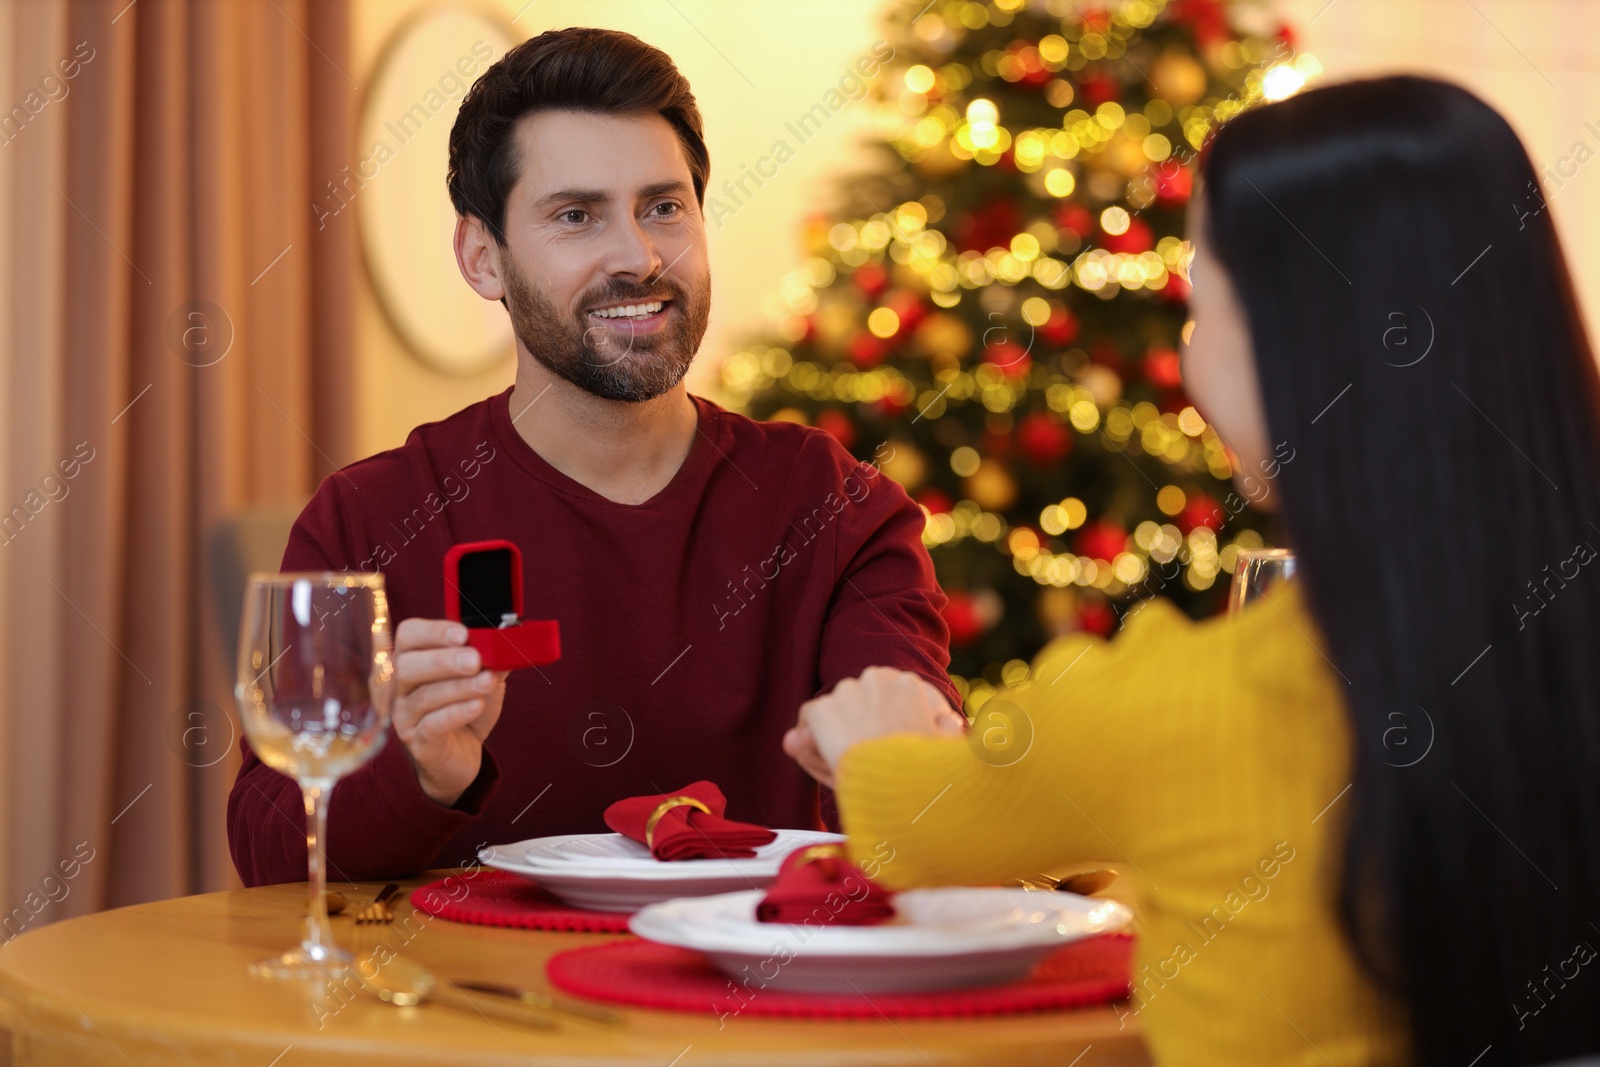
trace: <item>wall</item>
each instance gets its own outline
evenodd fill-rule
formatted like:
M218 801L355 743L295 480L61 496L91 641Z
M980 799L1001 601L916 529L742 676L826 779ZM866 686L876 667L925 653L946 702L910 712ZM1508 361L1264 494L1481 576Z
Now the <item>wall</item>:
M1502 112L1522 139L1537 170L1550 169L1544 194L1560 231L1592 337L1600 319L1600 266L1594 254L1600 241L1600 164L1578 165L1577 157L1600 156L1600 54L1593 45L1600 37L1600 5L1588 0L1289 0L1282 7L1302 35L1301 47L1314 52L1325 66L1324 81L1403 71L1427 73L1468 87Z
M1600 166L1572 168L1578 141L1600 153L1600 63L1587 43L1600 38L1600 5L1581 0L1286 0L1282 7L1302 35L1301 46L1319 55L1329 80L1408 68L1461 81L1503 110L1523 137L1535 162L1566 183L1551 196L1590 324L1600 320L1600 265L1590 253L1600 234ZM523 38L555 26L585 24L625 29L666 50L690 80L705 115L714 189L768 152L786 120L810 107L877 40L876 4L867 0L821 0L802 7L712 0L675 0L665 3L612 0L494 0ZM723 226L710 225L714 294L710 328L689 382L695 391L714 392L717 362L765 325L762 306L783 274L799 260L798 227L807 213L825 208L829 179L852 164L854 138L870 129L870 109L858 103L842 111ZM442 417L511 383L512 361L481 375L459 379L434 372L409 353L389 328L367 284L360 295L357 410L359 455L398 445L413 425ZM356 82L362 82L394 27L432 0L357 0L354 33ZM441 158L438 196L445 197Z

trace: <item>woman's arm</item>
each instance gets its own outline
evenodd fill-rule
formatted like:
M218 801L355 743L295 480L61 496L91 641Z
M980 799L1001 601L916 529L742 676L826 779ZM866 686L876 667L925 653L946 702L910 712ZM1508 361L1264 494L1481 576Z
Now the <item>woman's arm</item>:
M1036 659L1029 684L1000 692L983 707L966 736L941 735L928 726L908 677L892 671L808 704L802 715L823 757L835 770L840 808L852 858L893 887L958 883L981 884L1032 876L1051 867L1085 859L1126 861L1137 868L1148 838L1162 828L1163 762L1182 757L1183 745L1171 734L1167 692L1191 688L1181 647L1188 622L1166 603L1147 605L1114 643L1080 634L1054 643Z

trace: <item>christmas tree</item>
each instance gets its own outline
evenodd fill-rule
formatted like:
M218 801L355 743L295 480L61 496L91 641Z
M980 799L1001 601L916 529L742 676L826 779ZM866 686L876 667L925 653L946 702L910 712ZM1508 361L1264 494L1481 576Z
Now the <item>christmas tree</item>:
M974 713L999 686L1027 679L1029 658L1050 638L1079 629L1108 634L1130 607L1152 596L1167 596L1195 617L1218 611L1238 550L1262 545L1261 520L1229 483L1232 457L1181 391L1178 350L1187 321L1184 224L1196 153L1215 124L1258 102L1287 95L1321 70L1262 6L1203 0L989 0L899 0L885 15L893 53L870 92L884 135L868 148L870 165L840 182L840 212L807 221L804 262L784 279L775 308L776 334L731 356L722 370L727 399L759 418L788 419L820 427L905 487L927 514L924 537L949 600L953 676Z

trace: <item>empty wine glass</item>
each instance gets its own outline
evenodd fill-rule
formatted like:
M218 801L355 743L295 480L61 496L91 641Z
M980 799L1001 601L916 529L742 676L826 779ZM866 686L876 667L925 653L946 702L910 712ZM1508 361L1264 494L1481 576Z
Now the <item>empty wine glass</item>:
M250 966L253 974L275 977L323 978L342 969L351 956L334 945L326 911L324 855L328 798L337 780L367 762L383 744L388 728L393 691L392 640L384 580L378 573L253 573L247 589L241 627L236 692L244 731L255 753L267 765L299 782L307 818L309 901L306 936L298 947Z
M1228 600L1228 613L1233 615L1258 598L1275 584L1293 578L1296 568L1295 556L1291 550L1282 548L1239 549Z

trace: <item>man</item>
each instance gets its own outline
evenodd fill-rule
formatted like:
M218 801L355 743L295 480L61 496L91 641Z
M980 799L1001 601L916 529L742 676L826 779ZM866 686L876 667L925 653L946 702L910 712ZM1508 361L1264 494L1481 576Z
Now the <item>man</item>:
M284 570L381 570L397 627L393 732L381 753L335 788L325 850L336 878L379 878L472 861L479 846L551 834L604 831L601 813L611 801L712 778L729 798L727 816L777 827L821 826L817 776L827 772L804 730L791 730L801 703L876 664L916 671L946 704L960 704L948 681L943 599L921 541L922 512L872 464L855 462L828 434L789 424L752 422L687 393L683 380L709 320L710 283L702 206L710 166L698 110L687 83L665 54L625 33L579 27L545 33L508 52L468 92L451 135L448 186L459 217L453 246L463 277L483 298L504 303L515 329L518 363L514 387L441 421L416 428L403 446L357 463L326 479L295 525L283 561ZM443 557L451 544L505 538L525 555L526 617L559 621L563 656L554 664L506 673L484 671L460 624L444 620ZM303 879L306 869L301 801L295 783L260 764L248 748L228 805L231 853L246 884Z

